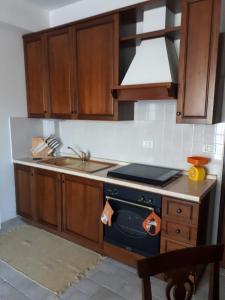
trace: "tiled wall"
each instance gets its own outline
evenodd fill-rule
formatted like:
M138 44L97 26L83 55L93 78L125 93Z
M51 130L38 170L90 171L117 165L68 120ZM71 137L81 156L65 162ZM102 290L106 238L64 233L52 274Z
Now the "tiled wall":
M186 163L186 157L192 155L204 155L210 157L211 161L208 167L210 173L215 174L219 174L221 170L221 163L223 156L223 146L224 140L225 124L221 123L216 125L192 125L176 124L176 101L142 101L135 104L135 121L123 122L68 121L55 121L59 127L59 134L64 146L61 152L67 152L66 146L71 145L86 150L90 150L93 156L103 158L107 157L115 160L130 161L177 168L186 169L190 166ZM205 145L215 153L205 153L204 150Z

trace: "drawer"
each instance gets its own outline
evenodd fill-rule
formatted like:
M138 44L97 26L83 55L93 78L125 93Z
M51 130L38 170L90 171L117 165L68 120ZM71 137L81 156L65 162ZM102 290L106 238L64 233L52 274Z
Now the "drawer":
M197 229L193 227L187 225L183 225L178 223L173 222L169 220L163 220L162 225L162 234L167 236L172 239L189 243L191 243L194 247L197 243Z
M176 199L167 197L163 197L162 214L163 217L169 217L179 221L179 220L191 225L196 225L198 224L198 220L199 204L197 204L186 201Z
M161 240L160 253L164 253L173 251L186 248L191 247L193 246L186 244L177 242L163 237L161 237Z

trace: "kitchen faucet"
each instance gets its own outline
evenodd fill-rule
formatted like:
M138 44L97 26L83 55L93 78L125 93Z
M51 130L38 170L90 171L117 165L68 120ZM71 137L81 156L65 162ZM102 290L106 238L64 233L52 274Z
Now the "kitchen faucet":
M88 160L88 156L87 153L86 153L83 151L79 151L79 152L72 147L70 146L68 146L67 149L69 149L73 151L82 161L83 162L87 161Z

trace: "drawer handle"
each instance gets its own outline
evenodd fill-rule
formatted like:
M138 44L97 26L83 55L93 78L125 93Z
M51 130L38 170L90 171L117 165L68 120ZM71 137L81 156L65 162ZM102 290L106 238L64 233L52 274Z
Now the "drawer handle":
M176 210L177 214L181 214L182 213L182 209L179 208Z
M176 232L176 234L180 234L181 230L179 229L177 229Z

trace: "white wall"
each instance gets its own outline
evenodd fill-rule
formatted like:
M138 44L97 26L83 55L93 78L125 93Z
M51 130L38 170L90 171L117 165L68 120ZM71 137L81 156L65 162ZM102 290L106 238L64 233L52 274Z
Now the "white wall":
M26 0L2 0L0 12L0 37L1 41L0 46L0 116L1 123L0 130L1 143L0 152L0 172L1 176L0 185L0 223L16 216L15 205L14 178L11 152L10 127L10 116L27 117L26 93L24 67L23 44L22 35L25 33L38 30L49 26L49 13L36 7ZM22 134L26 134L26 130L19 125Z
M136 3L143 2L143 0L122 0L124 1L118 0L82 0L82 1L50 11L50 25L51 27L81 19L99 14L119 8L131 5Z
M30 1L24 0L1 0L0 18L0 22L15 26L23 29L27 31L36 31L44 28L49 27L49 12L41 9L36 6L31 4Z
M25 86L24 66L22 36L23 32L14 28L0 25L0 37L1 41L0 46L0 105L0 118L1 122L0 131L1 142L0 153L1 160L0 161L0 172L1 176L0 185L0 214L3 221L15 216L15 204L14 189L13 168L11 156L10 134L9 119L10 116L27 116Z

